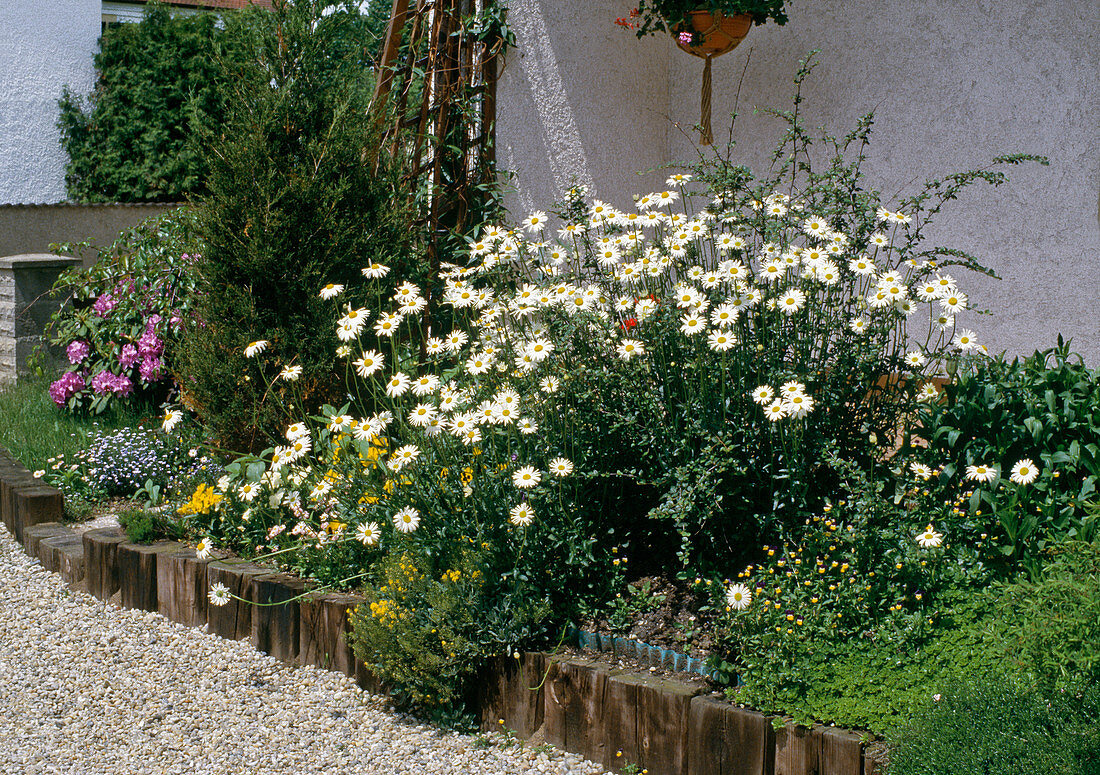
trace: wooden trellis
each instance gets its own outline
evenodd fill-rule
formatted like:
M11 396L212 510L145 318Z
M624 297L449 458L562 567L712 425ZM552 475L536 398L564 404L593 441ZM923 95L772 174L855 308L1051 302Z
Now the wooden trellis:
M405 165L407 179L416 195L429 231L434 235L441 227L461 231L478 203L478 195L493 173L493 132L496 111L495 96L498 62L505 44L497 29L485 23L485 11L493 7L493 0L394 0L371 109L383 132L382 146Z

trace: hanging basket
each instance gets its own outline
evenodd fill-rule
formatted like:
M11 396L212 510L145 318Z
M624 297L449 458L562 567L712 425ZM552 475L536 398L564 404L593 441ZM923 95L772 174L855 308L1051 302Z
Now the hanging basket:
M674 29L674 36L679 47L685 52L704 59L720 55L732 50L746 37L752 25L752 16L744 14L727 17L721 14L702 10L688 12L688 25ZM692 43L686 44L679 42L678 35L685 31L692 35Z
M712 88L711 59L732 50L747 36L752 24L752 17L746 14L727 17L720 13L713 13L703 10L689 11L687 25L673 29L674 39L681 50L705 60L701 96L701 145L711 145L713 141L711 125L711 96ZM679 35L686 31L692 35L692 43L684 43L679 40Z

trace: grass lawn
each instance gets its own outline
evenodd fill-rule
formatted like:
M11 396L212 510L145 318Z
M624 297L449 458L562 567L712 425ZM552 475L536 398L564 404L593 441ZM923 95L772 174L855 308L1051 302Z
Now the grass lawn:
M126 407L108 411L98 416L78 415L57 407L46 392L53 377L27 377L14 384L0 385L0 444L32 471L45 468L48 459L62 453L68 457L87 446L89 434L97 430L112 430L137 424L143 420L159 420L159 410L154 406Z

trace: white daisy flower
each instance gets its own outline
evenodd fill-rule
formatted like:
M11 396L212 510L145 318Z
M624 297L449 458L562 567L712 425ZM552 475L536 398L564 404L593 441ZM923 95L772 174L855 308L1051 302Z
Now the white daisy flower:
M788 315L794 314L804 306L806 299L805 293L798 289L790 289L779 297L778 302L778 306L781 311Z
M534 511L528 503L521 503L511 509L509 513L509 521L514 525L524 527L531 525L535 517Z
M370 522L359 525L356 531L356 537L364 546L372 546L377 545L381 537L381 531L377 522Z
M965 295L957 291L949 291L940 298L939 302L944 312L948 314L954 315L967 308L968 300Z
M935 531L932 524L928 524L923 532L919 534L915 537L916 542L923 548L935 548L942 545L943 535Z
M932 468L921 462L915 461L910 464L910 471L918 478L925 481L929 480L933 474Z
M201 560L206 560L211 558L214 545L213 541L208 537L205 537L200 540L196 546L195 551L197 558Z
M708 336L708 347L715 352L725 352L731 349L736 343L735 337L731 334L720 329L717 329L710 332Z
M542 379L539 384L541 391L548 394L556 393L560 387L560 381L557 377L549 376Z
M299 365L291 365L283 368L279 374L279 378L285 381L297 381L303 373L303 367Z
M334 298L344 291L344 285L329 283L322 288L319 294L320 298L327 300Z
M353 362L357 372L362 377L367 378L379 371L384 366L384 356L380 353L374 350L368 350L363 352L359 358Z
M760 385L753 390L750 394L754 402L762 406L766 406L773 401L775 394L773 388L767 385Z
M975 333L970 330L963 330L956 335L953 341L954 346L961 350L966 351L972 350L979 347Z
M401 470L416 460L420 453L419 447L411 444L402 446L395 451L387 463L388 467L395 472Z
M688 314L681 317L681 324L680 331L686 335L694 335L703 332L706 326L706 318L697 314Z
M559 477L565 477L572 473L574 469L573 463L569 460L563 457L558 457L550 461L549 466L549 471L551 475Z
M764 408L765 417L770 421L774 422L787 417L785 404L777 398Z
M997 473L996 468L981 464L967 466L965 474L965 479L985 483L991 482L996 477Z
M536 469L532 466L524 466L513 473L513 483L518 488L525 489L533 487L540 483L541 479L541 472Z
M917 399L920 401L932 401L937 399L939 395L939 390L935 384L930 382L923 383L918 392Z
M393 397L398 397L402 395L407 391L411 384L409 377L402 372L397 372L387 381L385 391L388 396Z
M173 409L168 411L165 415L162 425L163 430L167 433L171 433L178 423L182 421L184 416L182 411Z
M369 279L380 279L386 276L390 271L389 267L380 264L375 262L361 270L362 275Z
M392 520L396 529L401 532L406 533L410 533L417 529L420 523L420 515L417 509L410 507L404 507L394 514Z
M616 349L619 356L625 361L629 361L635 356L644 354L645 350L643 345L640 341L633 339L622 339Z
M224 606L229 603L232 596L229 589L225 584L219 582L212 585L208 593L208 598L211 605L218 607Z
M1016 484L1025 485L1032 483L1037 478L1039 471L1037 467L1031 459L1021 459L1015 463L1011 470L1010 480Z
M749 607L752 601L752 596L750 590L746 585L738 583L733 585L727 590L726 597L727 605L734 610L743 610Z
M244 350L244 354L246 358L251 358L265 351L269 344L268 340L260 340L250 343Z

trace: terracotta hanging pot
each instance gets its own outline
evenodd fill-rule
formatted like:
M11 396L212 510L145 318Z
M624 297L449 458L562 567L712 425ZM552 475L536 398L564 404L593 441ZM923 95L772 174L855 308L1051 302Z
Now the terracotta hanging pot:
M702 128L701 145L710 145L713 141L711 126L711 59L732 50L747 36L752 24L752 17L746 14L727 17L720 13L713 13L703 10L688 12L687 24L674 30L674 38L679 48L688 53L704 59L705 63L701 93L702 100L701 121ZM692 35L690 43L681 42L679 35L686 32Z

